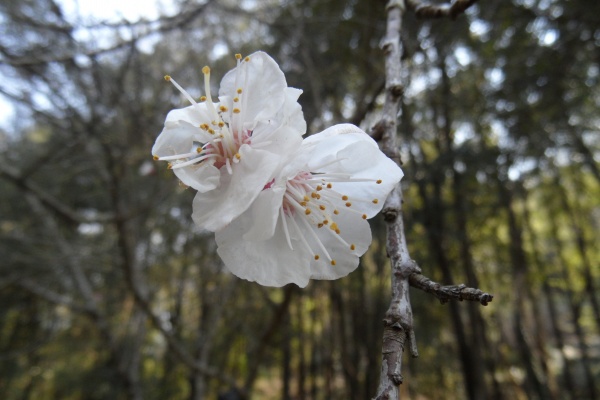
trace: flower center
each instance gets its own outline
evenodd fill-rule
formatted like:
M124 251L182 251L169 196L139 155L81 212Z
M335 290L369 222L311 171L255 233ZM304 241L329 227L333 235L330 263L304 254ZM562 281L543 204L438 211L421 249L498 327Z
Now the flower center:
M236 74L236 90L232 102L233 106L231 110L225 105L214 103L210 91L210 68L206 65L202 70L204 75L205 95L200 98L201 102L205 103L210 119L201 123L198 127L212 136L210 140L192 147L191 152L182 154L154 158L160 160L175 161L168 166L172 169L182 168L204 162L206 160L213 160L213 165L220 170L224 166L230 175L233 171L232 165L238 163L242 159L239 149L244 144L251 144L252 131L243 128L243 104L244 96L240 74L240 66L242 62L249 62L249 56L242 60L241 54L236 54L237 63ZM168 75L164 78L170 82L195 106L199 107L199 105L188 92L184 89L173 79Z
M345 174L312 173L307 171L302 171L286 182L286 190L280 210L280 214L288 246L293 250L290 232L294 232L304 247L313 254L314 260L319 260L322 255L329 261L331 265L336 265L336 260L332 258L316 230L323 228L338 241L346 250L355 251L356 246L345 241L337 222L341 207L366 219L367 215L353 209L352 204L348 196L335 191L333 181L351 181L350 177ZM309 241L315 244L310 246ZM303 235L307 233L307 238Z

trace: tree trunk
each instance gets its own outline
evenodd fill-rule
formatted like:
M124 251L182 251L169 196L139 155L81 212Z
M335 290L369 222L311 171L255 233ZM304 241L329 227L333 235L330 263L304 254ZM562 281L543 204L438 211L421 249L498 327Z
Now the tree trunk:
M573 286L567 266L568 264L563 254L563 244L558 234L558 224L554 214L550 214L549 217L553 242L554 247L557 255L561 273L561 277L565 285L565 292L571 312L570 315L578 347L581 354L581 363L585 378L584 386L586 386L587 396L591 399L595 399L597 395L595 385L595 379L592 370L588 347L585 340L585 334L579 322L581 314L581 304L574 298Z
M425 210L426 219L425 223L429 245L442 274L444 283L453 285L454 281L453 275L450 269L450 264L445 252L442 235L443 231L443 211L441 195L441 183L434 178L434 190L433 201L434 205L431 205L427 195L425 185L423 181L418 181L419 192L423 202ZM481 364L477 364L475 353L477 353L479 349L473 349L470 345L457 303L451 301L448 305L450 312L454 334L456 338L463 373L463 377L466 391L469 399L476 400L486 398L485 384L481 368Z
M525 333L527 329L523 319L527 318L526 301L534 308L536 303L532 303L529 287L527 280L527 261L522 236L522 230L518 223L516 215L513 208L513 196L511 191L507 186L507 180L502 180L499 176L497 181L499 192L499 199L500 205L507 213L509 229L509 245L510 249L509 253L512 266L514 295L515 302L514 327L514 332L522 361L526 371L526 381L529 393L536 396L536 398L543 400L551 397L547 384L538 376L537 369L534 363L535 359L527 340Z

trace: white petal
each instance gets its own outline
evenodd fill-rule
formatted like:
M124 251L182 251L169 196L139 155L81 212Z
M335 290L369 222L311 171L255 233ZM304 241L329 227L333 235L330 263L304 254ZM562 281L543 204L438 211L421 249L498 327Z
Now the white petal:
M324 130L324 131L318 133L310 136L305 139L305 144L316 143L328 140L328 146L331 152L335 152L355 141L364 141L370 143L373 147L378 147L377 143L367 134L358 127L351 124L338 124Z
M218 247L218 253L229 270L240 278L256 282L265 286L280 287L292 282L300 287L305 287L308 283L311 275L310 264L310 255L302 248L301 244L293 240L294 250L291 250L287 243L281 220L278 221L274 235L270 239L262 241L250 241L242 240L242 232L247 230L255 222L249 213L244 213L227 227L215 234Z
M339 193L349 197L353 209L365 214L370 218L377 214L381 209L388 194L403 176L401 169L390 159L380 151L375 141L358 127L348 124L339 124L307 138L303 142L303 147L312 146L309 150L312 156L307 166L311 172L338 173L349 174L351 179L360 180L365 180L365 182L333 182L333 189ZM381 180L381 184L375 184L377 180Z
M203 123L211 123L211 117L208 111L207 107L205 103L199 103L180 109L175 109L170 111L167 115L166 119L166 123L171 122L176 122L183 121L188 123L196 127ZM218 107L217 103L214 107Z
M311 279L331 280L340 278L345 276L356 269L359 263L359 257L366 252L372 240L371 231L369 223L360 216L345 209L339 209L340 213L334 218L334 222L338 225L340 232L339 236L349 245L354 245L354 250L347 246L334 236L338 234L333 231L326 225L321 228L314 228L329 254L335 261L335 266L325 257L323 253L319 252L319 260L311 260ZM309 242L313 248L317 249L315 240L311 238Z
M237 67L224 76L219 91L219 96L235 97L238 88L242 89L240 105L245 121L265 121L274 116L284 102L287 84L283 73L276 62L264 52L257 52L249 55L250 61L244 61ZM254 125L244 128L253 129Z
M285 125L283 125L272 132L268 132L263 136L253 134L252 145L262 150L277 154L281 156L284 162L291 159L302 145L302 139L301 134ZM271 129L270 127L266 129Z
M370 218L377 214L382 208L386 197L398 183L404 174L396 163L383 154L380 150L369 145L362 140L346 147L336 154L340 161L325 168L326 172L341 173L349 173L352 179L363 180L372 180L364 182L333 182L333 189L337 192L348 196L353 209L365 214ZM378 180L382 180L380 184L374 183Z
M169 126L165 126L156 140L152 149L152 155L158 157L189 153L192 149L193 144L196 132L200 130L188 124L182 125L178 125L170 124Z
M220 178L220 171L210 163L205 161L198 165L194 165L187 167L173 169L173 171L177 177L181 180L183 184L187 185L200 192L206 192L214 189L219 186Z
M211 139L210 135L199 128L200 123L209 123L211 119L204 119L208 116L204 107L201 103L200 105L192 106L181 109L176 109L169 112L166 119L165 125L160 135L158 136L152 149L152 154L160 157L165 156L188 153L192 150L194 141L203 143Z
M286 187L280 186L264 190L260 193L248 211L253 222L250 228L243 236L243 240L256 241L262 241L271 238L274 234L284 193Z
M221 167L221 181L219 187L206 193L197 193L193 203L193 218L196 224L202 228L212 231L216 231L222 228L249 208L252 203L262 190L267 182L271 179L279 161L279 156L265 151L251 148L247 145L243 145L239 151L241 157L240 162L232 165L233 173L229 175L224 167Z
M216 233L218 252L228 269L238 277L251 281L255 281L262 285L279 287L292 282L301 287L306 287L310 278L331 280L346 276L358 266L360 257L368 248L372 240L369 224L359 216L346 210L341 210L335 219L340 232L339 236L327 226L320 228L314 225L307 225L300 220L306 217L301 214L295 214L295 223L291 221L291 217L286 217L288 229L293 249L288 245L282 221L278 219L272 236L266 240L245 240L243 232L251 231L258 222L253 214L248 210L222 230ZM331 257L335 262L334 266L321 250L315 238L315 233ZM315 254L319 254L319 260L314 259Z

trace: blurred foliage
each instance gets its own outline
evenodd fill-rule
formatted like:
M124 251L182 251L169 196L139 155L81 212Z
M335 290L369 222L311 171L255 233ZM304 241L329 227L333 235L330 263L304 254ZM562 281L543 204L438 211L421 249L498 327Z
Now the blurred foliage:
M176 1L177 12L154 21L90 21L68 14L53 0L0 2L0 95L14 107L15 115L1 119L0 148L0 399L235 399L366 399L374 395L379 377L382 325L390 294L383 220L373 219L374 242L357 271L336 282L312 282L307 289L262 287L230 276L219 261L212 235L197 230L190 219L193 191L180 188L172 173L151 160L150 149L170 109L186 105L184 99L161 78L169 72L195 96L201 95L201 67L209 63L218 77L234 66L233 53L266 50L281 64L290 85L304 90L300 99L311 134L334 123L350 121L368 130L378 118L384 85L383 58L379 45L385 26L385 1ZM481 1L455 20L416 20L409 9L403 27L405 96L399 131L404 162L405 214L410 249L426 275L441 283L465 283L496 295L487 308L471 304L440 304L430 296L414 290L412 297L420 359L406 359L402 397L418 399L592 399L600 396L600 279L598 233L600 225L600 115L600 2L547 0Z

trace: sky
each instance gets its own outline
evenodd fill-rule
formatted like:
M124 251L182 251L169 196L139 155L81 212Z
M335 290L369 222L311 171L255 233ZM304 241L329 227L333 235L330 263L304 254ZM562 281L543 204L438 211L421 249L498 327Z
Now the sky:
M139 20L140 18L155 19L161 14L167 14L174 9L173 0L59 0L57 1L68 20L73 23L77 21L86 24L92 24L100 21L115 22L126 19L132 22ZM0 128L8 129L15 114L12 104L0 95Z
M161 9L168 11L172 6L173 1L169 0L59 0L66 15L78 16L84 19L89 19L111 21L116 21L124 18L130 21L135 21L143 17L149 19L154 19L158 17Z

